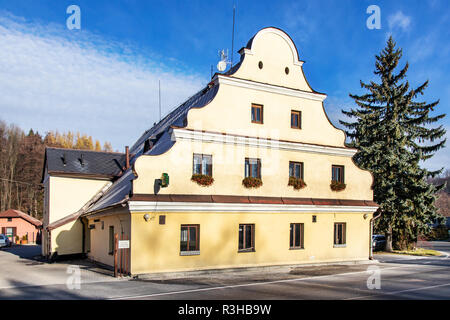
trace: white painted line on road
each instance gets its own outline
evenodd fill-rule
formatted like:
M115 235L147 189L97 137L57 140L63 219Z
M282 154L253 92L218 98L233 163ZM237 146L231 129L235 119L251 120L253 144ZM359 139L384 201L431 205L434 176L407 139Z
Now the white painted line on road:
M371 295L355 297L351 298L343 299L346 300L352 300L368 298L386 295L392 295L401 293L417 291L430 289L447 286L450 286L450 283L445 283L447 284L444 284L432 286L423 287L410 289L397 291L383 293Z
M312 277L278 280L263 282L241 284L237 285L233 285L213 287L194 289L166 292L150 294L143 295L129 296L125 296L109 298L106 300L115 300L136 299L147 298L161 296L181 294L197 292L218 290L223 289L229 289L243 287L257 286L270 284L283 283L302 281L311 280L324 279L339 276L344 276L360 274L367 273L367 270L362 271L328 275ZM383 268L380 270L388 270L406 268L413 266L407 265L408 266L402 265L402 266Z

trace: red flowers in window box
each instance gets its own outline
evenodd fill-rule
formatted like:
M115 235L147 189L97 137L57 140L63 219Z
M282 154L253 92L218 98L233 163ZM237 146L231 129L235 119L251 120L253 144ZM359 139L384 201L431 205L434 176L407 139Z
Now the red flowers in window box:
M299 190L307 186L303 179L294 177L289 177L288 187L289 186L293 186L295 190Z
M242 184L247 188L259 188L263 183L261 179L259 178L249 177L247 177L242 180Z
M336 181L332 180L330 186L333 191L340 191L345 189L346 188L346 184L342 182Z
M200 174L193 174L191 178L191 180L202 186L209 186L214 182L214 178L212 176Z

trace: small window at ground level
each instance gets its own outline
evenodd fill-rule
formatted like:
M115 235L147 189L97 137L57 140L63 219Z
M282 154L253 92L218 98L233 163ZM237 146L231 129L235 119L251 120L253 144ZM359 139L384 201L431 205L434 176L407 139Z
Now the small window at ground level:
M180 251L183 252L196 252L200 250L199 248L200 226L198 225L182 225L181 228L180 247Z
M334 245L345 245L346 243L346 223L335 223L334 226Z
M339 182L344 183L344 166L332 165L332 181L336 181Z
M290 161L289 164L289 177L293 177L303 179L303 163L299 162L294 162Z
M301 129L301 113L302 112L298 111L291 110L291 128L297 129Z
M251 111L251 122L254 123L262 124L263 122L263 107L262 105L252 104Z
M193 174L201 174L205 175L212 176L212 155L197 154L193 154Z
M112 255L114 254L115 241L114 226L109 226L109 254Z
M304 235L303 237L304 231L304 224L302 223L291 223L290 226L290 248L293 249L300 249L304 248Z
M255 225L253 224L240 224L239 227L239 251L255 251L254 241L255 231Z

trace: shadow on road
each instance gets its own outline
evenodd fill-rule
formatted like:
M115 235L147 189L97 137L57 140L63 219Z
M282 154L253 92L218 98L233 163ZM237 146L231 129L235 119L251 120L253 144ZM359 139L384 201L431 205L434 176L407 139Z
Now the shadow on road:
M15 255L21 258L22 259L26 259L35 261L39 261L42 260L41 257L41 246L39 245L15 245L6 248L2 248L2 251Z
M67 288L61 289L56 285L50 286L33 286L27 285L27 283L16 280L10 280L10 286L15 288L8 289L4 289L0 290L0 300L66 300L71 300L75 299L78 300L87 298L78 294L73 290L69 291Z

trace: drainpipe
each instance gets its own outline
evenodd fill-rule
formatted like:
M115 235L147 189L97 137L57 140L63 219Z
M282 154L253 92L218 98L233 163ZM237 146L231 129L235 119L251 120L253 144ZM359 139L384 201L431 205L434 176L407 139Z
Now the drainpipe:
M130 166L130 159L129 148L127 145L125 148L126 161L125 166L127 171L128 170Z
M50 260L51 256L51 231L47 229L47 259Z
M81 217L80 221L82 225L82 255L86 254L85 253L85 242L86 232L85 228L86 230L86 225L83 217L82 219Z
M376 216L373 216L370 221L370 239L369 260L373 260L373 238L372 240L373 232L373 224L374 220L378 219L381 215L381 212L378 212L380 213Z

